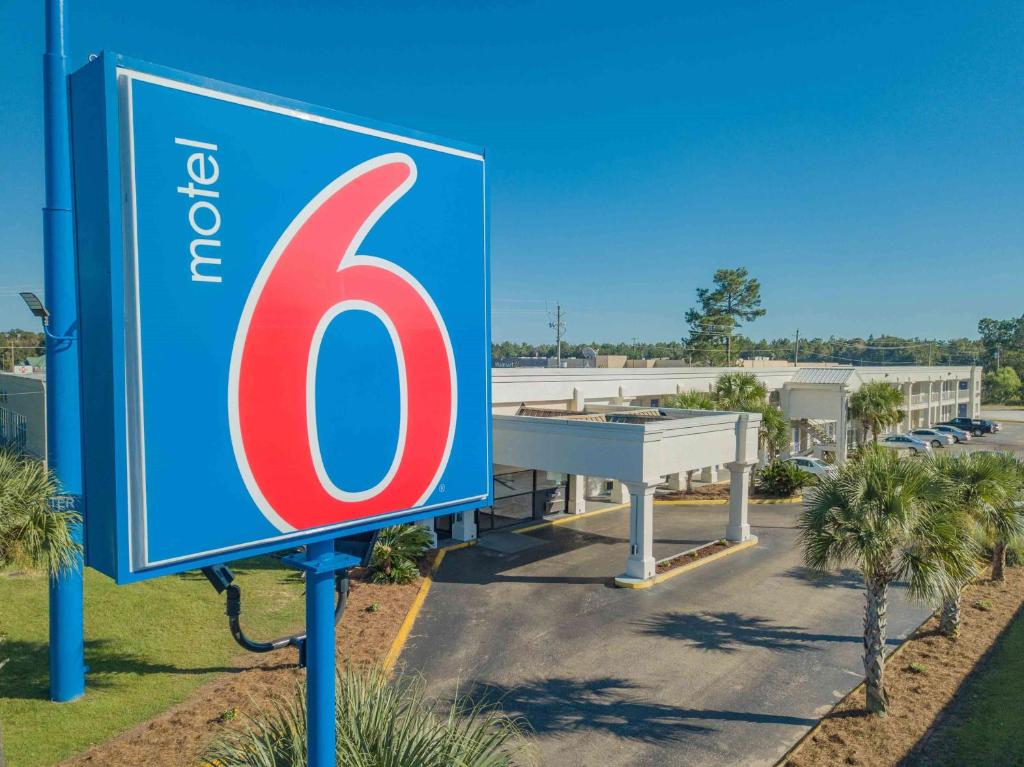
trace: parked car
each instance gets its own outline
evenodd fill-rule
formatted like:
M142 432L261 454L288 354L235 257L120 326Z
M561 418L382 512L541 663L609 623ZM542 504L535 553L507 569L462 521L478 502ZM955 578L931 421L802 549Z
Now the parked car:
M940 424L930 427L933 429L942 433L951 435L957 443L963 443L970 442L972 438L969 432L954 426Z
M886 447L899 450L909 450L915 455L929 455L933 452L930 444L910 435L890 435L880 440L879 444Z
M965 417L958 417L941 423L947 425L956 427L969 432L974 436L980 436L997 432L1001 430L1001 425L996 422L990 421L986 419L973 419Z
M838 470L836 466L828 464L818 458L799 456L794 456L782 460L786 462L794 464L802 470L814 475L819 478L834 477L838 475Z
M954 444L955 440L952 435L943 433L931 428L921 428L910 431L909 436L916 438L929 444L935 448L942 447L946 447Z

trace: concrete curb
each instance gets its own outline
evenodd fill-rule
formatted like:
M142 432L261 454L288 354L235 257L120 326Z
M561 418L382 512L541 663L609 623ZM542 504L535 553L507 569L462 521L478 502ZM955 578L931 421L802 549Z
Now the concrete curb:
M390 674L398 660L432 585L433 579L440 567L447 553L474 545L477 541L468 541L438 549L435 553L429 572L425 577L413 602L409 609L396 637L393 641L383 662L382 667L386 673Z
M621 504L610 507L603 508L573 515L568 515L530 525L518 527L508 531L521 534L552 526L556 526L570 523L602 514L629 508L629 504Z
M613 506L594 510L574 515L568 515L521 527L512 528L508 532L523 534L547 527L568 524L602 514L629 508L629 504L620 504ZM690 500L657 500L653 501L656 506L709 506L727 505L729 499ZM748 503L752 505L773 505L802 503L803 499L800 495L794 497L775 499L749 499Z
M615 578L614 582L617 587L629 589L647 589L700 567L757 545L758 541L757 536L753 536L747 540L716 553L693 562L657 575L650 579L642 581L621 576Z
M776 762L774 767L783 767L788 760L795 758L810 739L820 731L826 718L850 698L863 692L866 682L862 681L834 704L826 714L822 716L814 726L809 730ZM936 615L933 613L928 615L919 625L909 632L907 636L886 658L886 664L895 659L918 633L925 624Z

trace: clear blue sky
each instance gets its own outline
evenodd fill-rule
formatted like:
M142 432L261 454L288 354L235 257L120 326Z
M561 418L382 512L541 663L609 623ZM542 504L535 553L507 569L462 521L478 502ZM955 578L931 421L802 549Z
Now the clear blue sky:
M1024 5L1018 2L781 3L413 2L178 0L172 3L69 0L72 65L78 67L92 51L105 49L486 146L492 190L494 339L548 340L546 305L565 304L569 340L672 339L684 334L682 313L716 267L746 265L762 282L767 315L746 330L759 336L893 333L930 336L974 335L978 317L1021 315L1024 283ZM13 290L40 287L42 176L41 89L42 11L38 0L5 0L0 6L0 190L0 328L33 325Z

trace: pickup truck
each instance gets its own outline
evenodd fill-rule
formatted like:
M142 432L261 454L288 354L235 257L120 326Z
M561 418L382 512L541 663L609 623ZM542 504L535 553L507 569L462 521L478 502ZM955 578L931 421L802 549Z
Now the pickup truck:
M941 425L948 425L956 427L968 432L975 436L994 433L1000 431L1001 427L998 423L984 419L973 419L965 417L958 417L941 423Z

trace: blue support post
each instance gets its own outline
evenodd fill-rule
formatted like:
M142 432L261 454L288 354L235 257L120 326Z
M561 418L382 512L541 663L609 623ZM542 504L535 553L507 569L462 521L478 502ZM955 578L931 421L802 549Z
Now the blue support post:
M78 317L73 221L64 14L64 0L47 0L44 66L45 194L43 242L44 250L45 296L55 334L66 337L76 334ZM48 339L46 344L47 372L46 398L48 462L60 481L61 491L67 500L77 507L82 488L78 350L75 341ZM49 585L49 662L51 699L60 703L82 697L85 690L82 565L80 561L76 567L57 577L51 577ZM73 532L81 541L81 528Z
M329 561L335 557L333 540L307 544L306 557L306 613L307 635L305 650L307 669L307 685L308 767L336 767L335 672L334 570Z

